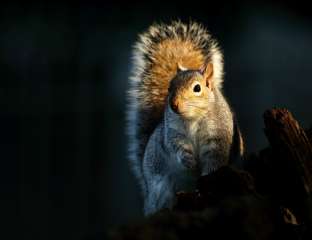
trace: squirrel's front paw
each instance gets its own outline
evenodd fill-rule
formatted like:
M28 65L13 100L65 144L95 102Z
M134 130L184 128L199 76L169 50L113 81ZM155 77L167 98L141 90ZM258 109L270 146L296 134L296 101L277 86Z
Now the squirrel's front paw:
M193 155L193 152L189 150L184 150L182 151L178 154L179 162L183 164L186 168L193 169L196 167L196 163L195 159Z

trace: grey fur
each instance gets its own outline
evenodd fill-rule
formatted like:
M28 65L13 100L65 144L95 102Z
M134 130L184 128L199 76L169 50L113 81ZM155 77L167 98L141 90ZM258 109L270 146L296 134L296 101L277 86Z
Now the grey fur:
M146 187L144 207L144 211L146 215L151 214L162 208L171 208L174 202L176 191L194 190L196 179L201 175L205 175L210 173L221 167L230 163L230 155L232 146L233 126L233 116L228 105L220 91L216 89L215 94L216 100L211 108L212 110L204 117L188 121L182 120L180 116L174 113L168 105L165 111L164 120L159 124L149 140L145 152L143 163L143 175L146 182Z
M211 36L206 29L196 23L184 24L178 21L167 25L152 25L147 32L141 35L139 40L134 49L134 64L129 93L129 102L127 115L128 121L128 133L130 142L129 155L131 167L140 184L144 200L144 211L146 215L150 214L164 207L171 207L174 202L176 191L193 189L196 179L201 175L208 174L222 166L228 164L233 159L240 159L243 150L242 141L238 127L228 104L222 94L223 68L223 58L215 40ZM154 62L153 54L157 44L169 38L174 39L186 39L194 44L194 49L200 49L206 61L213 63L213 79L215 88L211 99L202 99L203 103L207 105L206 111L195 118L187 120L172 111L168 102L168 93L161 89L170 84L161 79L154 79L150 74L150 67L160 63Z

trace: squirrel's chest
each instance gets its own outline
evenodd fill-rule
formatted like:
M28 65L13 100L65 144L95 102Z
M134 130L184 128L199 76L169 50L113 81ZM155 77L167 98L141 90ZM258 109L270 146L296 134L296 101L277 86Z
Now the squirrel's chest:
M184 131L185 129L185 134L190 141L191 141L194 146L197 145L198 145L199 129L199 124L195 122L196 123L189 123L189 124L185 126Z
M192 144L194 149L194 153L197 155L198 155L201 149L202 145L202 140L207 134L207 130L206 132L205 126L201 126L203 125L197 122L193 122L195 123L189 123L185 128L185 134Z

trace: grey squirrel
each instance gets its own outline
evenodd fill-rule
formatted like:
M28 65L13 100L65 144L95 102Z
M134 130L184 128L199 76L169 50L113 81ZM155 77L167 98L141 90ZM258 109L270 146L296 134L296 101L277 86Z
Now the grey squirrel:
M180 21L175 21L168 24L153 24L145 33L141 34L134 48L132 74L130 78L130 89L128 93L128 107L127 111L130 160L131 167L140 184L144 200L144 210L145 216L151 214L162 208L171 208L174 203L176 192L194 189L195 180L200 176L208 174L227 164L239 164L243 153L243 142L238 125L230 108L222 93L223 71L223 56L216 41L203 26L195 22L185 24Z

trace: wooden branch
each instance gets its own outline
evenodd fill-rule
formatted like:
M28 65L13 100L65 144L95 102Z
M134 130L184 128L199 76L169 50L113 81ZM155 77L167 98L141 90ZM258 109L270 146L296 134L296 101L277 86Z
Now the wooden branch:
M281 167L285 166L290 167L290 169L286 169L287 173L292 175L299 184L300 189L307 197L311 193L312 187L312 146L304 131L288 110L284 109L274 109L266 111L264 114L265 132L271 145L275 152L276 158L273 160L281 164Z
M288 110L284 109L273 109L265 112L263 116L265 125L265 133L270 143L272 151L270 167L276 173L275 186L275 193L273 194L277 201L284 205L291 208L300 222L304 223L307 229L306 234L311 237L312 219L312 202L311 198L312 186L312 145L304 130L294 118Z
M265 133L270 143L269 147L247 157L245 162L244 171L226 166L207 176L203 176L199 178L196 191L177 194L177 202L172 210L163 210L144 220L139 224L125 227L112 232L109 239L197 239L203 237L214 239L226 239L230 238L247 239L284 239L305 240L312 239L312 203L311 199L312 185L312 130L305 132L300 126L289 111L285 109L274 109L264 112Z

